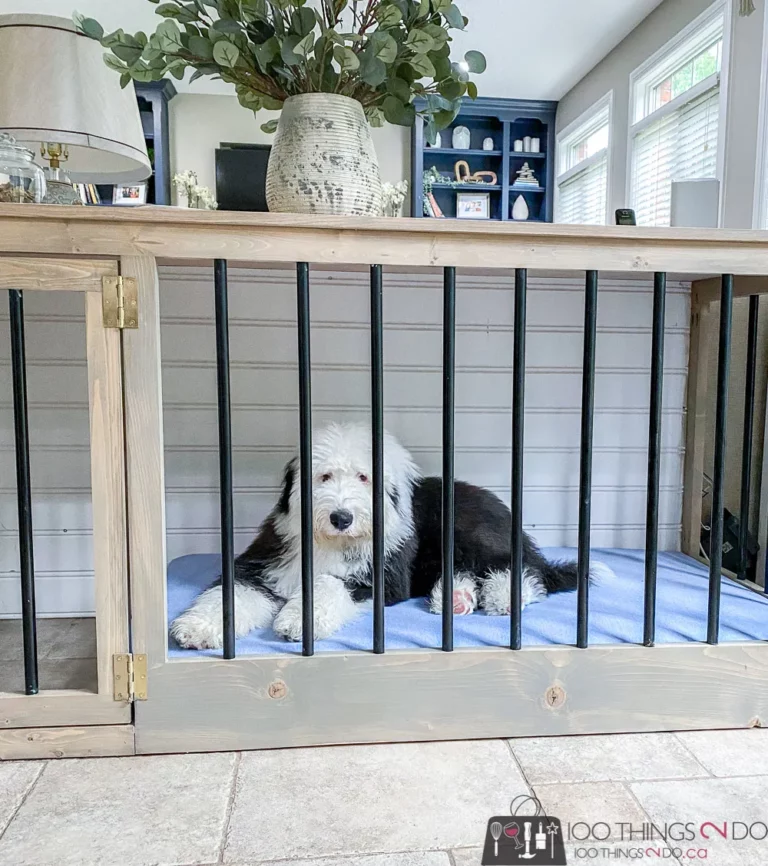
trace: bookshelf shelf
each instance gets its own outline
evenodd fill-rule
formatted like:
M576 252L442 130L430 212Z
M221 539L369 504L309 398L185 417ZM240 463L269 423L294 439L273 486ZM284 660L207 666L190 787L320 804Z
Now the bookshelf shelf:
M441 133L442 142L451 142L456 126L466 126L470 132L470 148L465 150L448 147L433 148L426 145L423 120L417 119L412 138L412 180L411 203L413 217L425 217L424 173L434 167L442 174L453 173L455 163L460 160L468 161L471 172L492 170L498 174L500 180L496 185L436 183L431 186L432 193L446 218L455 217L456 192L490 192L491 220L511 221L511 209L516 196L524 195L528 204L531 222L551 222L553 218L553 198L556 102L480 98L476 100L464 100L461 111L451 127ZM540 187L515 187L514 180L524 161L528 163L540 183ZM541 152L514 151L514 142L528 137L540 139ZM490 137L494 142L494 150L482 150L483 141Z

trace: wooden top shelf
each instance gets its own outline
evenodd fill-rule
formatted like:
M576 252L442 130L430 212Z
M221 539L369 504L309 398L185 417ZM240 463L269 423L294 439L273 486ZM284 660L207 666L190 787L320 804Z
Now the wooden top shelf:
M430 147L424 149L425 156L431 153L438 155L453 155L460 159L463 156L476 156L499 157L503 155L503 151L499 150L469 149L439 148L434 148Z

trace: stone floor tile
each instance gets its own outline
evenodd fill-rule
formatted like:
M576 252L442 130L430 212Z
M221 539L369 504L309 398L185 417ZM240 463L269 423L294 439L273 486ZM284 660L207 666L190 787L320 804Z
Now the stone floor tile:
M96 657L96 623L95 618L74 618L62 621L62 627L55 632L50 648L46 654L46 659L83 659Z
M484 850L480 847L475 848L454 850L451 853L456 866L481 866L482 854Z
M234 866L452 866L447 852L410 852L391 854L357 856L338 858L326 858L306 860L272 861L251 861L234 864Z
M708 849L708 858L697 858L715 866L766 866L768 843L759 837L768 830L768 811L766 807L766 792L768 788L768 777L757 776L752 778L726 779L708 779L677 781L638 782L629 786L655 825L676 822L692 822L698 835L702 822L713 822L719 826L728 821L729 832L735 831L741 836L741 830L732 822L740 822L747 826L754 825L758 840L736 841L730 838L725 840L711 830L706 830L711 839L703 839L699 834L694 841L681 843L683 850L703 848ZM693 859L684 857L683 863Z
M41 689L70 689L95 691L97 686L97 663L95 658L51 659L42 657L38 664L38 675ZM22 659L0 663L0 690L24 694L24 668Z
M473 845L482 842L489 817L508 810L510 799L528 790L504 741L458 742L350 746L253 753L243 755L224 859L227 864L256 859L273 860L403 851L420 851Z
M648 847L647 843L627 842L612 840L603 842L593 842L565 843L565 849L566 859L568 866L611 866L616 863L625 864L645 863L649 862L661 864L668 866L680 866L680 861L674 855L672 850L662 851L651 859L647 854ZM705 860L711 866L721 866ZM662 843L661 848L665 847Z
M520 739L509 741L531 785L561 782L611 781L696 777L708 775L707 771L701 766L673 734L654 734L605 735Z
M621 832L619 824L628 823L639 825L648 820L646 815L628 789L622 783L610 782L593 782L587 783L535 785L534 792L542 804L547 815L559 818L563 824L583 822L591 826L601 822L609 825L611 837L619 837Z
M43 764L39 762L1 762L0 767L0 835L9 823L13 815L41 771Z
M768 729L755 728L746 730L720 731L704 731L683 733L676 735L704 767L717 777L748 775L768 775Z
M0 661L15 661L23 659L22 623L20 619L0 620ZM68 619L39 619L37 623L38 657L43 659L59 635L72 620Z
M227 806L231 792L235 755L214 754L61 761L48 763L40 779L0 839L0 866L169 866L177 864L216 862L223 842Z

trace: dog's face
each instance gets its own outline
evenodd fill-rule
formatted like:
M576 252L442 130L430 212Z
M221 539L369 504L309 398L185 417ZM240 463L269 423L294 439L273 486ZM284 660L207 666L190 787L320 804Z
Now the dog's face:
M362 425L332 425L317 434L314 439L312 476L313 498L313 533L317 544L339 547L370 542L373 534L372 466L370 429ZM392 539L402 531L411 519L410 502L412 483L419 474L409 455L391 436L385 437L384 519L385 537ZM294 459L286 468L283 492L277 509L284 513L292 532L298 535L300 531L300 485L298 460Z

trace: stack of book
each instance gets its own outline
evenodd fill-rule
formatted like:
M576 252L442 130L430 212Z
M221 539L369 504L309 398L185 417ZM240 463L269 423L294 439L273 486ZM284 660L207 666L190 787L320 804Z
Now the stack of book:
M434 218L445 218L444 214L439 206L433 193L429 192L424 198L424 205L427 216Z
M102 200L97 188L94 184L73 183L73 187L79 195L83 204L88 205L96 205L101 204Z

